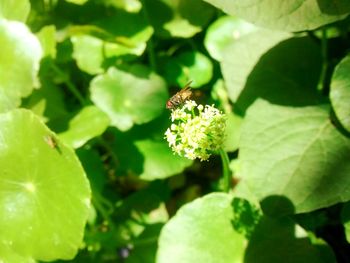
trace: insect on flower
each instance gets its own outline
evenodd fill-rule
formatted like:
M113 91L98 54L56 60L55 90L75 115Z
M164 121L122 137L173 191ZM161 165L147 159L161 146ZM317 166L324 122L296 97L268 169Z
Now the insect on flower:
M186 100L190 99L192 92L190 86L190 85L192 82L193 81L189 81L183 88L169 99L166 104L166 108L171 110L176 108L184 104Z

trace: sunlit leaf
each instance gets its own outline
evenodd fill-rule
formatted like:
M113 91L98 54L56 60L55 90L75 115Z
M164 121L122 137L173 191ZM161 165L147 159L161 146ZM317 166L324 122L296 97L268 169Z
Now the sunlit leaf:
M235 262L239 263L243 261L244 254L245 240L243 236L234 231L231 221L233 218L233 210L231 204L232 199L229 195L221 193L212 193L196 200L180 208L176 215L163 227L159 240L159 246L157 254L157 263L188 262L215 262L220 263Z
M93 22L96 26L76 26L71 28L73 48L73 56L76 60L79 67L83 70L91 74L96 74L104 72L104 68L107 61L109 59L125 56L139 56L146 50L146 43L153 33L153 29L140 13L130 13L120 9L118 9L113 16L98 20Z
M91 97L95 104L107 114L111 120L111 124L121 130L125 131L131 128L135 124L140 124L148 122L160 115L165 108L165 104L168 97L167 91L164 80L145 66L135 65L125 71L115 68L110 68L106 74L100 75L93 79L90 87L91 93Z
M181 172L193 162L185 158L174 155L170 148L165 141L163 142L158 142L150 140L144 140L142 141L136 141L135 144L139 151L143 154L144 158L143 170L140 176L141 179L148 180L163 179Z
M262 31L257 31L243 37L225 49L225 56L222 61L221 65L228 92L230 98L240 110L244 111L259 97L276 104L285 105L308 105L317 103L320 99L317 90L317 85L319 78L321 67L321 55L319 47L307 37L286 39L288 34L279 32L267 31Z
M296 212L306 212L350 200L350 193L346 190L350 185L350 179L348 175L350 171L350 140L343 136L332 124L328 116L328 108L320 106L298 107L286 107L274 105L259 100L249 109L241 131L241 137L239 157L241 166L240 174L250 189L261 201L270 196L282 195L290 200L292 208Z
M55 38L56 30L55 26L51 25L50 25L42 28L37 34L37 36L41 44L43 51L43 56L49 56L53 58L56 58L56 40Z
M88 0L64 0L66 1L77 5L81 5L85 4Z
M235 15L250 22L261 26L280 30L291 31L296 31L311 30L326 24L343 19L350 13L350 2L346 0L331 1L327 0L287 0L281 1L269 0L265 1L257 0L242 1L238 0L204 0L221 9L228 14Z
M94 106L87 106L78 113L70 120L68 130L59 134L59 136L63 141L69 145L74 148L78 148L85 144L89 140L95 137L101 135L105 131L109 124L109 119L106 114L96 107Z
M204 42L205 47L213 58L219 61L221 61L225 54L224 50L226 46L227 46L236 40L249 33L257 29L254 25L253 25L237 18L228 16L219 17L215 22L211 24L207 31Z
M42 52L40 44L38 40L28 29L25 25L19 22L11 21L12 22L0 18L0 40L1 44L0 69L0 112L3 112L18 106L21 98L30 94L37 83L37 75Z
M338 118L344 127L350 132L350 102L349 104L350 98L350 78L349 74L350 70L350 54L339 63L334 72L331 83L330 99L335 112Z
M0 181L0 209L1 213L0 224L2 230L0 242L9 246L13 252L21 256L29 256L34 259L48 261L56 259L70 259L74 257L81 244L85 225L89 208L90 188L84 172L74 152L59 141L53 133L32 113L26 110L15 110L4 114L0 114L0 152L1 156L0 163L3 172Z
M0 3L0 18L3 18L11 20L15 20L23 22L25 22L29 14L30 10L30 1L28 0L17 0L15 1L11 0L1 0Z
M191 87L199 87L207 83L211 80L213 73L213 66L211 61L203 53L190 51L191 52L187 52L181 53L175 57L171 57L165 67L165 74L168 81L172 84L180 86L184 86L190 80L192 80Z

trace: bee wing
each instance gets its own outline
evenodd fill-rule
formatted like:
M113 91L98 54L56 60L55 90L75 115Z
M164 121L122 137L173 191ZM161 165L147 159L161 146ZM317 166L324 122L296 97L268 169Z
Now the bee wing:
M192 94L191 88L190 85L192 82L192 80L188 82L179 92L181 94L182 98L186 99L190 97Z
M191 80L181 89L185 90L190 89L190 86L192 82L192 80Z

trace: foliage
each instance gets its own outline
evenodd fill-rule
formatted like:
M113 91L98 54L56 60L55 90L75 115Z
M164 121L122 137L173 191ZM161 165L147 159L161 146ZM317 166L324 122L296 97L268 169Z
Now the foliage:
M244 1L230 0L1 0L0 5L0 166L0 262L66 261L71 262L294 262L350 262L350 52L350 5L348 0L329 1L325 0ZM191 125L191 132L185 131L185 123L171 126L171 116L182 109L167 110L165 106L169 97L191 80L195 105L214 105L227 124L207 118L208 130L202 125ZM190 160L174 154L164 136L166 130L180 146L189 138L199 146L198 151L206 153L206 144L199 139L206 136L212 141L223 143L222 147L211 145L205 162ZM175 128L181 131L181 140L173 134ZM193 107L186 112L192 118L195 113Z

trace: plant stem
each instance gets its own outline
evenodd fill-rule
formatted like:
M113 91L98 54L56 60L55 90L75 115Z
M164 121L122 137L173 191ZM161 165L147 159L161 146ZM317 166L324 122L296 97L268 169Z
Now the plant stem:
M322 30L321 48L322 56L322 67L321 72L318 89L322 92L325 93L327 92L327 81L326 77L328 66L328 56L327 52L328 46L327 40L328 42L327 35L327 31L324 27Z
M155 50L153 41L152 36L151 36L147 43L147 53L148 51L149 61L150 65L153 70L153 71L157 72L157 66ZM147 8L144 0L141 0L142 6L143 15L146 21L151 24L151 23Z
M227 153L221 148L220 147L219 151L222 162L223 170L223 188L225 192L229 192L231 188L231 178L232 180L231 172L229 166L229 159Z
M60 68L53 64L52 63L52 68L56 73L58 75L62 77L67 87L70 91L72 93L82 106L83 106L87 105L87 101L84 98L80 93L79 91L75 86L69 79L69 78Z

